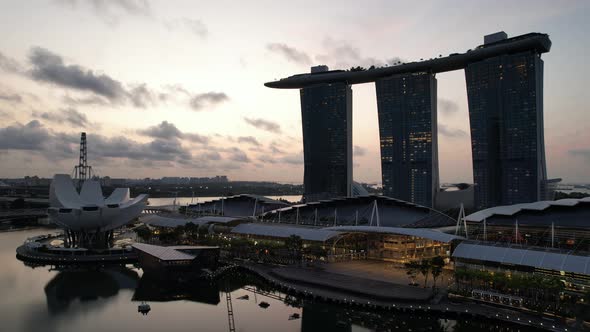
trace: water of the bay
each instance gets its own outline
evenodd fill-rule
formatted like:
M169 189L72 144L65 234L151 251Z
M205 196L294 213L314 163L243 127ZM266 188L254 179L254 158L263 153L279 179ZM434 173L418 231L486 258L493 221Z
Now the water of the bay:
M414 315L391 312L365 312L347 307L306 302L290 297L285 304L284 294L276 293L270 296L253 292L254 286L260 287L266 291L272 291L254 276L235 275L213 284L192 282L180 285L172 282L158 282L131 266L105 269L81 269L55 270L48 266L31 268L15 258L15 248L28 237L54 231L39 229L0 233L0 331L39 331L43 332L66 331L143 331L229 331L228 312L225 289L230 291L236 331L252 332L257 331L436 331L504 331L511 332L532 330L496 321L468 318L457 320L435 315ZM138 313L137 307L143 299L150 305L152 310L145 316ZM265 309L258 305L264 301L271 305ZM288 319L295 313L301 315L299 319ZM249 299L238 299L247 294Z

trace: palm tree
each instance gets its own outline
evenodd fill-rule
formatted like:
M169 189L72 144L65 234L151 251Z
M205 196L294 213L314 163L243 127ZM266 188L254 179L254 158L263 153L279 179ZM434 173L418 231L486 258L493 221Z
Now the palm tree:
M442 274L444 265L445 265L444 259L440 256L436 256L431 259L430 263L431 267L431 273L433 277L433 289L437 288L436 287L436 281L438 277Z
M406 272L409 277L413 286L416 284L416 277L420 269L420 265L418 262L414 261L409 261L411 262L406 262L404 265L407 270L407 272Z
M425 289L427 285L427 281L430 269L431 269L431 264L430 260L426 259L423 259L421 260L419 269L421 274L423 275L425 279L424 283L424 287Z

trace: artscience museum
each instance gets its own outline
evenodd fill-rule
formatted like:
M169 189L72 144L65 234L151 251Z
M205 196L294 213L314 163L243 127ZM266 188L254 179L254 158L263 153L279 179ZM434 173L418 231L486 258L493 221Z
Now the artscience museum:
M129 223L139 216L147 204L148 195L143 194L131 199L129 188L116 188L109 197L104 198L100 182L96 180L85 180L79 192L74 186L74 182L68 174L56 174L53 178L50 188L50 206L48 210L49 216L54 223L64 229L64 247L93 248L109 248L113 240L113 231Z

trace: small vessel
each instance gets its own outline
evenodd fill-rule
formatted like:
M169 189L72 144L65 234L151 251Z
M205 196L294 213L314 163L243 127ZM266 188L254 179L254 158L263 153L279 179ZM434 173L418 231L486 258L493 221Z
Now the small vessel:
M148 313L151 309L150 305L146 303L142 302L139 306L138 304L138 312L139 312L143 315L147 315Z
M246 294L246 295L241 296L236 299L243 300L249 300L249 295Z
M298 313L293 313L293 314L289 316L289 320L293 320L298 319L300 318L300 314Z
M263 308L264 309L268 308L271 305L267 302L264 301L260 302L259 307Z

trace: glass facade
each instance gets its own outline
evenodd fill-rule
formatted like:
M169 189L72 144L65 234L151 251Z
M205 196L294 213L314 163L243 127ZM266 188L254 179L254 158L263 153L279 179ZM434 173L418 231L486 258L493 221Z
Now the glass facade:
M429 207L434 206L434 197L439 185L438 180L437 135L437 109L436 102L437 82L433 73L414 73L410 74L398 75L376 81L376 87L380 136L383 195L404 200Z
M525 52L499 56L468 65L465 70L467 87L472 146L473 170L475 189L475 207L479 209L502 205L508 205L536 201L541 199L542 186L545 182L546 176L543 125L543 62L537 52Z
M304 152L304 200L308 202L337 197L350 196L352 183L352 90L350 86L344 83L335 83L308 87L300 90Z

